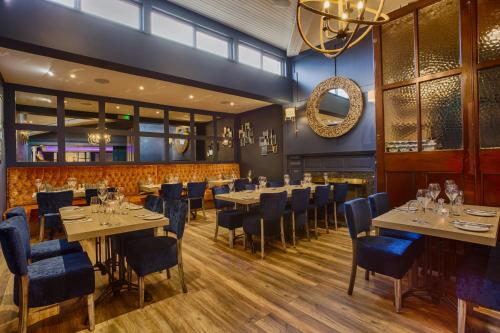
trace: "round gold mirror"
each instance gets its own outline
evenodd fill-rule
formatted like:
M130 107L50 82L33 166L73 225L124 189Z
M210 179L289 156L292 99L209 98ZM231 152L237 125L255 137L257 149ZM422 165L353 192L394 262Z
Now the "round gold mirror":
M309 125L315 133L323 137L332 138L341 136L349 132L358 122L361 117L363 109L363 97L360 89L354 81L343 77L333 77L322 82L316 86L308 100L307 105L307 116Z

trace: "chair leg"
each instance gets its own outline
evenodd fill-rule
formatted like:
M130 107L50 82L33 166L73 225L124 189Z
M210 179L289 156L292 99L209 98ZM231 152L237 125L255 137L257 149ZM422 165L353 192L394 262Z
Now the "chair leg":
M306 235L309 242L311 241L310 234L309 225L308 214L306 210Z
M263 260L265 256L264 249L264 220L262 219L260 220L261 234L261 257Z
M144 277L140 276L138 276L139 292L139 308L143 308L144 306Z
M324 208L325 212L324 213L325 225L326 229L326 233L329 233L329 226L328 222L327 207L329 205L325 205Z
M27 333L28 323L28 295L29 281L27 275L24 275L18 278L20 279L19 283L19 323L18 332L23 333Z
M41 217L40 222L39 239L40 242L42 242L44 238L45 221L45 217Z
M188 201L188 217L187 222L189 223L191 219L191 203L190 199L186 200Z
M202 213L205 220L206 218L205 203L204 198L200 199L202 200Z
M281 239L283 247L284 252L287 252L285 239L284 228L284 219L285 218L281 217L280 222L280 229Z
M89 329L90 331L94 331L95 325L95 320L94 301L94 296L93 294L89 294L88 296L87 294L87 305L89 321Z
M170 271L167 267L166 271L166 275L167 279L170 279L171 277Z
M353 241L353 247L352 260L352 264L350 278L349 286L348 291L348 295L352 295L356 277L357 269L357 264L356 243L357 242Z
M234 243L235 231L234 229L230 229L229 232L229 246L231 249L234 248Z
M465 300L459 299L458 300L458 306L457 310L458 318L457 329L457 333L465 333L466 324L466 320L467 304Z
M214 238L214 242L218 241L217 240L218 234L219 225L218 224L218 213L216 210L216 225Z
M295 213L292 212L292 237L293 247L296 247L296 233L295 226L296 228L295 221Z
M334 202L334 218L335 228L336 232L338 228L337 213L337 209L336 202Z
M177 243L177 249L178 263L178 267L179 275L181 286L183 293L187 293L187 287L185 281L183 269L182 252L182 240L178 240Z
M132 288L132 268L128 263L127 265L127 274L128 286L128 290L131 290Z
M401 312L402 304L402 292L401 279L395 279L394 282L394 288L395 304L396 312L399 313Z
M315 238L318 239L318 235L317 222L317 216L318 210L317 212L317 207L315 207L314 210L314 224L315 234Z
M365 273L365 280L368 281L369 281L369 275L370 271L368 270L366 270Z

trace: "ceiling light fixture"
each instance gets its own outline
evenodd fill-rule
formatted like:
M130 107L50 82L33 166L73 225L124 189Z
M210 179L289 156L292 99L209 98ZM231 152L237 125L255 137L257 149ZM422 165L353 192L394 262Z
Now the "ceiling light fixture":
M118 105L116 105L116 109L120 109L120 106Z
M234 106L236 104L234 102L230 102L229 104L230 106Z
M74 74L70 74L70 78L74 79L75 77L76 79L76 75Z
M140 85L142 86L139 86L139 90L141 90L141 91L145 89L144 86Z
M355 5L350 3L354 0L325 0L321 9L314 5L322 0L299 0L297 4L296 21L298 30L305 43L312 49L323 54L329 58L334 58L338 56L348 49L359 43L372 29L376 25L380 25L389 21L389 17L382 12L385 0L377 0L379 4L376 9L367 7L367 0L358 0ZM309 40L307 31L305 31L302 25L302 17L303 11L318 15L320 26L317 32L319 36L319 44ZM328 48L327 43L333 40L339 40L343 43L332 48Z
M189 99L194 99L194 96L193 95L189 95Z
M51 77L55 76L54 75L54 73L53 72L49 70L48 72L47 70L47 74Z

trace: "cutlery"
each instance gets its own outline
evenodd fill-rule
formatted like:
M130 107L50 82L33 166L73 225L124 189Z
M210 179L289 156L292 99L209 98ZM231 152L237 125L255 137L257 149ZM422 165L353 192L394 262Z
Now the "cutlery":
M455 220L453 221L449 222L453 224L468 225L473 226L486 227L490 227L494 226L491 224L481 223L471 222Z
M495 214L496 216L496 211L481 210L477 209L467 209L464 211L469 212L483 214Z

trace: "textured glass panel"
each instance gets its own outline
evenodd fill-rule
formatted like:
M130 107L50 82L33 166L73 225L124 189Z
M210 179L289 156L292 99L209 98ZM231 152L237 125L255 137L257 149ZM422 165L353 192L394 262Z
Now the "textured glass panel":
M407 15L382 26L382 46L383 78L384 84L388 84L414 78L415 74L414 48L413 37L413 15Z
M417 150L417 116L416 93L416 86L412 85L390 90L384 92L383 101L384 105L385 139L387 152L404 152Z
M421 86L421 106L422 128L423 150L434 150L461 149L463 146L462 134L463 130L463 123L461 99L461 80L459 75L422 83Z
M480 127L480 138L481 148L496 148L500 147L500 82L500 67L490 68L479 72L479 105Z
M478 44L479 62L500 58L500 1L496 0L478 0Z
M424 8L419 11L419 18L418 22L419 30L419 51L420 75L430 74L460 67L459 17L459 5L458 0L443 0Z

